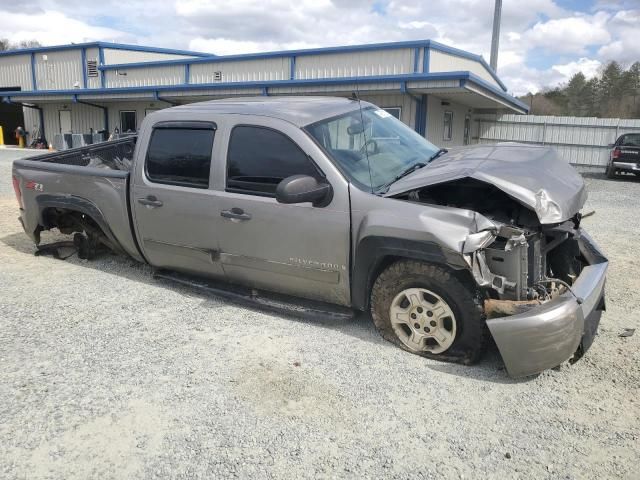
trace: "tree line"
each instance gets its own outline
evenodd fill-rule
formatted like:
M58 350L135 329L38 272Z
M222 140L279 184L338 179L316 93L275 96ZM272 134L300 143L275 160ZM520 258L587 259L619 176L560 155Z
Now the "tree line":
M554 88L546 89L534 95L530 94L519 98L531 107L530 113L540 115L557 115L623 118L640 118L640 62L635 62L625 70L617 61L611 61L593 78L587 79L583 73L579 72L573 75L569 82Z
M4 51L16 49L38 47L42 45L36 40L25 40L17 42L12 42L5 38L0 38L0 51Z

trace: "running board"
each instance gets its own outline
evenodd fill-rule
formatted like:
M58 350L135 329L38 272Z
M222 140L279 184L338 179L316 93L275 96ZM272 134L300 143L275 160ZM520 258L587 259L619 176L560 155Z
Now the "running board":
M176 283L194 288L207 293L222 297L245 306L255 307L277 313L289 314L298 317L311 319L326 318L337 320L352 320L356 314L352 309L321 302L238 286L165 270L157 270L153 272L153 278L171 281Z

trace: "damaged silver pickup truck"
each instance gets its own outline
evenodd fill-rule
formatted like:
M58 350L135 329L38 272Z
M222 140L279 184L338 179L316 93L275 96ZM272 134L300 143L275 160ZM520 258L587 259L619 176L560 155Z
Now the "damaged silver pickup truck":
M581 176L549 148L516 144L482 145L447 152L436 147L389 114L369 103L343 98L278 97L214 101L175 107L147 115L137 137L13 162L13 180L25 232L38 245L42 231L55 228L73 235L83 257L105 247L151 265L158 272L170 271L246 288L250 293L271 292L323 304L370 312L382 337L411 352L431 358L467 363L476 362L492 335L511 376L527 376L580 357L592 344L604 306L604 286L608 261L579 224L586 193Z

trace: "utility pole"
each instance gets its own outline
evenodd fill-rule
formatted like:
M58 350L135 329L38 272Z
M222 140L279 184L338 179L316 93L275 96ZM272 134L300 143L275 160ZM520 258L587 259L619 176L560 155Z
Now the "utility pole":
M493 22L493 27L491 48L490 65L493 70L497 71L498 52L499 48L500 26L501 20L502 0L495 0L495 6Z

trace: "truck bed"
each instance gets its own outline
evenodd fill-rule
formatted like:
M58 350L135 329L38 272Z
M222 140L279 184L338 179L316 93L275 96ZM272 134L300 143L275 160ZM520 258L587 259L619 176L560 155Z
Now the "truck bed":
M131 167L137 138L137 136L133 135L128 137L72 149L29 157L28 161L37 162L41 162L49 164L67 165L79 167L99 168L123 171L129 171Z
M129 175L133 160L137 137L132 136L123 139L17 160L13 164L13 180L22 203L21 220L26 233L38 244L40 231L56 227L61 214L65 212L76 212L88 216L104 233L111 245L137 259L141 258L130 223L129 194Z

